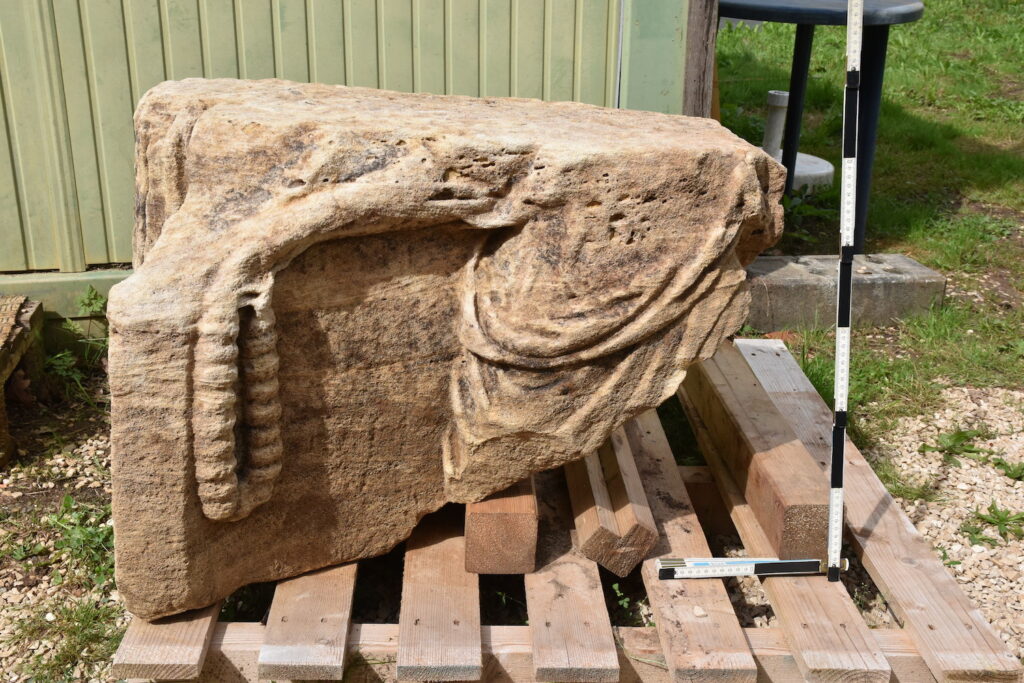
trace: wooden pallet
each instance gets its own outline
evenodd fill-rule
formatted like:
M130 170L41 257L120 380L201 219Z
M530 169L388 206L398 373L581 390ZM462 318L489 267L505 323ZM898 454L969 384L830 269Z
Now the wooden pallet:
M721 452L721 413L697 411L710 397L693 395L693 386L684 386L680 395L709 466L678 468L656 414L652 410L628 423L623 430L644 485L659 540L641 570L657 627L613 628L604 604L597 564L574 551L569 540L573 514L560 472L536 477L540 518L536 571L523 577L530 626L481 625L477 575L466 572L462 517L443 511L425 519L407 544L399 624L350 624L357 564L334 568L279 583L267 623L216 623L214 607L154 624L133 620L114 659L114 672L118 677L214 681L332 680L639 681L1023 681L1022 668L957 585L884 488L855 447L848 447L847 522L853 548L904 626L896 629L868 629L841 583L829 583L822 577L775 577L762 581L781 628L741 628L721 580L658 581L653 562L657 556L705 556L709 551L704 532L730 518L750 555L774 554L786 541L764 511L767 501L794 502L807 492L792 491L777 477L768 493L751 488L747 476L762 458L789 467L798 462L827 462L830 413L782 343L743 339L712 360L722 381L714 385L714 398L731 413L739 430L757 430L749 458L755 463L735 477ZM754 504L736 480L747 481L747 491L763 496Z

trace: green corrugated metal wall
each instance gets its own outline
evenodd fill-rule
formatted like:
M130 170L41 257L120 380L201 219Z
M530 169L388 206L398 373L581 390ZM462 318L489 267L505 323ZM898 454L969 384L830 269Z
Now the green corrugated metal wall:
M0 0L0 234L0 271L84 270L91 265L131 261L133 173L133 107L145 90L163 80L190 77L278 78L438 93L573 100L624 107L679 113L682 107L687 0Z

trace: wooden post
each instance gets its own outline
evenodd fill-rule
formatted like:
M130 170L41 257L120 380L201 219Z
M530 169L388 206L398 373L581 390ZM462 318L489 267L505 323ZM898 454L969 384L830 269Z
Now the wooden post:
M466 571L481 574L525 574L535 570L538 527L537 501L532 476L479 502L466 505L465 522Z

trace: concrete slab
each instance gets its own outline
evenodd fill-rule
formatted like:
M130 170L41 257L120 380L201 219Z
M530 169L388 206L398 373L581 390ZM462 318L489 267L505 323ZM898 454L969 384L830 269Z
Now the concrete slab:
M111 287L130 275L132 271L127 268L108 268L79 272L42 272L8 273L0 274L0 293L26 296L43 304L48 316L59 316L63 318L81 318L77 301L91 284L101 295L107 296Z
M816 256L760 256L748 269L748 282L751 287L752 302L748 324L757 330L768 331L806 327L831 327L835 323L837 255ZM944 297L946 280L944 276L901 254L878 254L855 256L854 266L853 325L885 325L896 319L926 312Z

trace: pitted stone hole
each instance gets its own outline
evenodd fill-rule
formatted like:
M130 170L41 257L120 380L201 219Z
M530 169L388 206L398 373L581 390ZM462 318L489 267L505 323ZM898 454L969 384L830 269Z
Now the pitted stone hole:
M609 218L609 222L615 222L623 220L626 217L624 213L617 212L612 214Z
M290 180L286 183L286 187L290 188L294 188L301 187L306 185L306 181L299 178L295 178Z
M428 199L433 201L440 200L448 200L455 199L454 191L450 188L444 188L429 196Z

